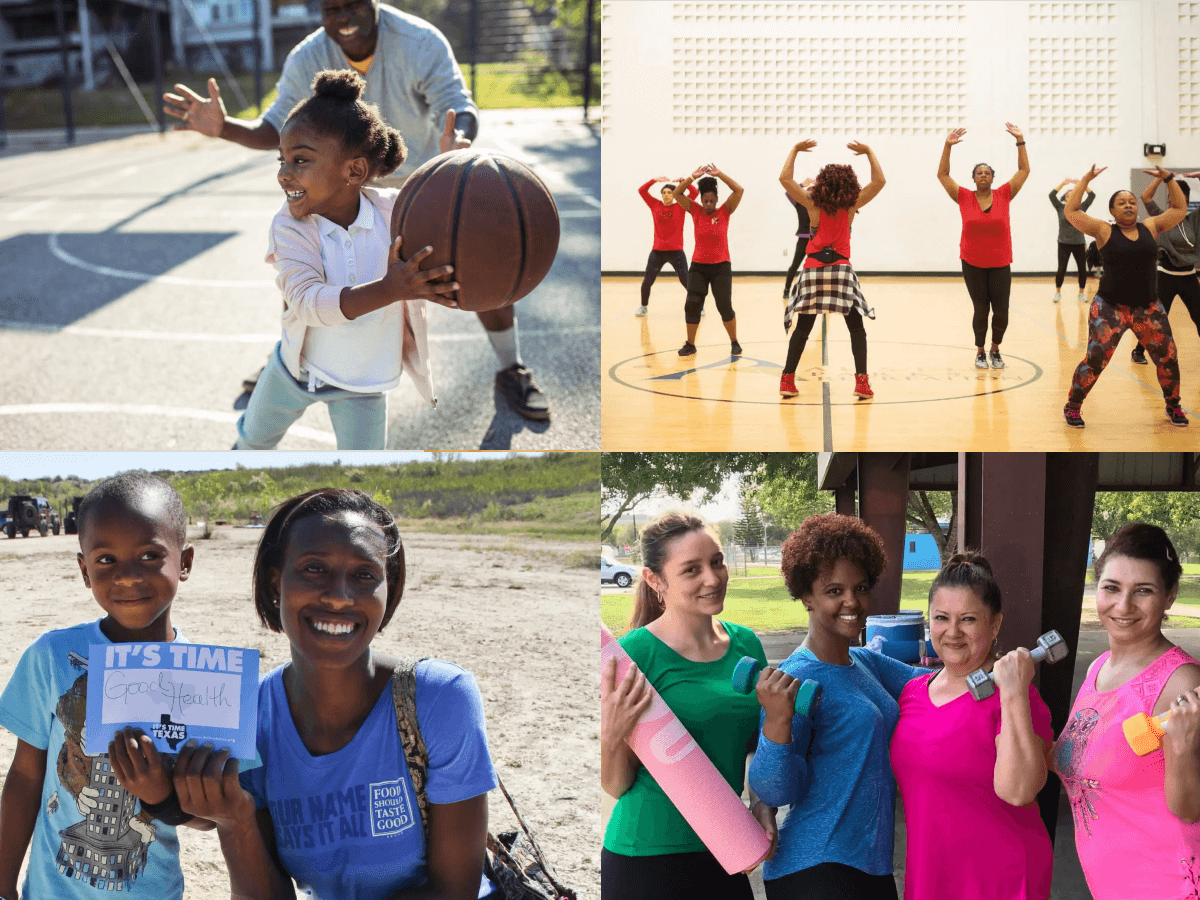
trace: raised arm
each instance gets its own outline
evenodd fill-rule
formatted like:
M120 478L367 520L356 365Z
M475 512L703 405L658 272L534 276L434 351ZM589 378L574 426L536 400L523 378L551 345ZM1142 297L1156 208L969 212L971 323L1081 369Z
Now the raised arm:
M1018 170L1008 182L1010 189L1010 200L1015 198L1031 172L1024 138L1020 129L1011 123L1006 123L1006 131L1016 139L1018 154Z
M960 142L965 134L966 128L959 128L950 132L946 139L939 165L937 176L940 183L950 198L957 204L958 200L959 186L950 176L950 155L952 146Z
M1097 238L1099 246L1106 243L1111 232L1111 226L1107 223L1092 217L1081 211L1080 203L1084 193L1090 190L1088 186L1092 180L1104 171L1106 167L1097 168L1094 164L1078 182L1067 199L1064 214L1071 225L1084 234Z
M867 155L871 169L871 181L861 189L854 207L854 211L860 209L876 196L886 183L882 170L875 155L869 146L857 141L852 141L847 145L850 150L857 155Z
M699 194L690 188L694 180L710 172L710 168L707 164L699 167L690 175L678 182L672 193L675 200L685 212L689 212L692 205L692 199Z
M738 183L714 165L710 165L710 173L720 179L729 187L731 194L724 204L729 214L733 213L740 203L744 190Z
M1142 193L1140 198L1149 211L1150 204L1154 202L1153 199L1157 190L1163 179L1156 168L1155 170L1143 170L1144 173L1154 175L1153 179Z
M1159 234L1164 233L1175 227L1185 219L1187 214L1187 201L1180 188L1175 174L1164 169L1160 166L1150 172L1159 179L1168 183L1168 197L1170 208L1160 214L1146 219L1144 223L1156 239Z
M997 759L994 770L994 791L1000 799L1014 806L1021 807L1032 803L1045 783L1047 775L1046 758L1048 745L1034 730L1031 708L1031 683L1034 671L1032 658L1027 650L1018 649L996 661L994 675L1001 702L1001 729L996 738Z
M1191 664L1178 667L1171 675L1163 689L1154 710L1157 715L1170 709L1171 715L1162 728L1166 734L1163 743L1165 774L1164 790L1169 811L1183 822L1194 822L1200 820L1200 667Z
M652 178L638 188L638 193L646 204L653 209L653 202L654 198L650 194L649 190L652 185L661 180L660 178Z
M252 149L267 150L278 148L280 135L274 126L262 118L251 121L245 121L228 116L215 78L209 78L207 86L208 98L204 98L183 84L175 84L175 90L179 93L164 93L164 112L182 121L174 126L174 130L193 130L210 137L218 137Z
M807 152L816 146L816 141L809 139L797 143L790 150L782 168L779 180L789 197L807 209L811 215L816 211L811 198L802 183L797 182L794 176L795 160L798 152Z
M1052 188L1049 194L1050 201L1056 210L1061 211L1066 207L1060 196L1062 190L1072 179L1064 178L1056 187Z

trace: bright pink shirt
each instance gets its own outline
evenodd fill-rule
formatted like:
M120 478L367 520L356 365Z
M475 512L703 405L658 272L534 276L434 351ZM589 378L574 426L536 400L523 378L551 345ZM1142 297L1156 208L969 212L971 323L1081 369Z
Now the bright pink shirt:
M986 212L981 209L973 190L959 186L958 201L963 225L960 246L960 258L973 266L988 268L996 268L1012 265L1012 248L1009 211L1011 196L1011 186L1006 182L992 190L992 204Z
M1104 693L1096 690L1096 675L1110 655L1106 651L1091 665L1055 749L1056 769L1070 798L1078 857L1094 900L1129 900L1142 897L1157 900L1197 900L1200 896L1200 824L1183 823L1168 810L1165 797L1165 758L1161 749L1141 758L1133 752L1123 735L1122 722L1140 712L1151 713L1170 675L1180 666L1197 662L1180 648L1172 648L1126 684Z
M706 213L700 203L692 202L689 212L693 218L695 242L692 258L693 263L713 264L730 261L727 238L730 214L724 203L713 213Z
M938 708L929 699L928 686L934 675L910 680L899 699L900 717L890 744L891 763L903 800L907 839L904 899L913 900L1045 900L1050 896L1053 856L1051 843L1035 802L1022 808L1010 805L995 795L996 738L1002 725L999 693L977 702L967 693ZM1053 740L1049 709L1031 684L1029 696L1034 732L1048 743Z

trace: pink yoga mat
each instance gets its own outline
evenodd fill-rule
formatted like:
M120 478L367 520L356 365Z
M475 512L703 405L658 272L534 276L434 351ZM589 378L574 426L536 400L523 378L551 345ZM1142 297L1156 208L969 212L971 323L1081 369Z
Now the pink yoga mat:
M729 875L749 869L766 859L770 844L769 837L652 686L653 701L628 738L628 742L640 760ZM601 649L602 668L611 657L617 659L617 677L619 682L634 663L606 627L602 626Z

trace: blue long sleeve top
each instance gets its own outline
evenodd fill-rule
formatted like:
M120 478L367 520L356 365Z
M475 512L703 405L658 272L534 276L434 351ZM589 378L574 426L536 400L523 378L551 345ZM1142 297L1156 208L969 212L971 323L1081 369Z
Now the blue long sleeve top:
M780 829L777 853L764 866L763 877L769 881L828 861L848 865L875 876L892 873L895 784L889 761L889 742L899 717L898 699L907 681L928 671L861 648L850 648L851 664L844 666L820 662L808 651L798 647L779 668L797 679L814 679L822 685L822 698L811 719L797 716L791 745L776 744L760 733L748 780L755 793L768 805L791 807Z

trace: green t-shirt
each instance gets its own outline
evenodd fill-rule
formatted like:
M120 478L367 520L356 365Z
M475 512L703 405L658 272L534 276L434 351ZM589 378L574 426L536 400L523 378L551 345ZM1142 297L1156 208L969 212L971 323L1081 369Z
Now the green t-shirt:
M698 663L685 659L644 628L632 629L619 642L732 788L740 795L744 785L745 757L757 742L760 707L754 694L740 695L730 686L734 667L743 656L751 656L766 666L766 657L760 641L748 628L721 621L730 639L730 647L720 660ZM705 846L645 767L639 767L633 785L618 799L604 836L604 847L611 852L629 856L644 856L703 851Z

